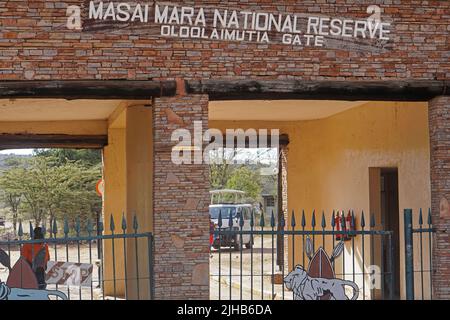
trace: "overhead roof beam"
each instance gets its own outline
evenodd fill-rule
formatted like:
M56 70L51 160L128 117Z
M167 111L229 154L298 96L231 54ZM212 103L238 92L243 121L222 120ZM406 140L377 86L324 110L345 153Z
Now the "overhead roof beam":
M428 80L358 81L336 81L322 80L314 81L292 80L213 80L187 80L185 85L187 94L208 94L210 101L219 100L296 100L327 100L364 101L428 101L436 96L450 94L450 81Z
M53 134L0 134L0 150L11 149L36 148L73 148L86 149L90 148L99 149L104 147L108 142L107 135L75 135Z
M50 80L48 81L0 81L0 99L15 98L58 98L70 100L79 99L108 99L106 100L119 99L147 100L154 97L173 96L176 94L176 81L164 81L142 80L140 81L128 80Z

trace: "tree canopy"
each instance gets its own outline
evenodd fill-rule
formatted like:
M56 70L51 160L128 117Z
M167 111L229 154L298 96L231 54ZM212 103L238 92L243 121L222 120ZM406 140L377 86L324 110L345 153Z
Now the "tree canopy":
M18 161L13 158L7 162L7 168L0 177L0 191L4 205L10 209L13 217L13 223L16 224L18 219L32 219L36 225L42 225L53 219L61 219L66 216L70 221L75 217L79 217L81 221L92 218L94 214L101 212L101 198L97 196L95 189L96 183L101 177L101 153L88 150L71 150L56 149L52 150L36 150L32 157Z

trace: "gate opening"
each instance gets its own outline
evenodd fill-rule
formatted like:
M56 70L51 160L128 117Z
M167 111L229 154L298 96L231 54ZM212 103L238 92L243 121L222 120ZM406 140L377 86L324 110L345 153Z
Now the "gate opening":
M0 285L8 287L9 297L0 297L12 300L21 296L29 296L37 299L45 293L52 293L50 299L90 300L115 299L147 299L152 296L151 285L153 239L151 233L140 232L138 217L128 222L125 216L116 222L111 215L107 220L103 213L103 165L101 149L22 149L0 151L0 225ZM135 255L138 250L147 254L141 256Z
M276 236L276 243L272 242L273 236L263 234L255 235L246 233L242 234L219 234L215 232L226 226L232 230L250 232L253 226L276 223L284 218L280 154L280 148L272 146L253 148L220 148L216 150L210 151L210 171L212 202L209 209L211 222L211 234L210 285L211 299L221 299L224 292L230 297L238 298L240 291L247 295L252 294L253 281L259 282L261 286L269 286L272 277L282 274L286 260L282 235ZM256 276L264 273L263 264L267 262L273 258L273 271L262 279ZM239 256L241 269L230 270L228 265ZM240 196L240 200L227 196L225 194L235 194ZM230 277L223 277L223 272L226 268ZM225 196L214 198L214 195L223 193Z
M386 230L390 230L394 231L392 239L392 248L388 248L385 243L383 249L383 254L385 258L390 250L392 250L393 264L393 269L394 275L392 281L395 283L391 286L387 285L389 280L385 277L383 280L385 286L387 289L386 295L390 295L389 291L392 287L394 291L392 295L394 299L400 299L400 253L399 234L400 230L399 221L400 212L399 211L398 188L398 168L382 168L380 174L381 172L381 221ZM384 268L388 269L387 263L388 259L384 258Z
M405 234L401 217L404 209L412 207L416 213L420 208L426 209L430 204L428 115L426 103L358 101L354 102L334 101L265 101L214 101L209 104L210 127L219 129L223 132L229 128L251 129L256 128L278 129L289 136L289 144L286 150L286 178L279 193L286 193L282 211L284 215L272 225L266 221L263 226L256 220L252 231L243 230L243 235L274 237L274 244L264 243L264 251L273 252L275 260L267 259L265 265L261 265L261 253L257 254L248 266L244 260L242 273L240 269L240 252L236 251L227 259L228 252L225 247L220 258L232 263L221 270L222 287L220 291L222 299L234 298L239 300L242 291L242 299L293 299L298 298L283 285L283 279L299 265L313 274L352 282L359 287L358 299L405 299L406 286L403 238ZM331 260L334 250L341 249L340 254L333 258L334 264L323 273L325 267L316 272L314 268L319 261ZM240 238L239 225L235 224L235 231L222 228L221 233ZM424 286L424 296L429 295L427 284L427 273L420 273ZM416 270L426 270L426 266L416 265L422 261L415 255L414 262ZM219 287L211 286L211 298L217 297ZM423 242L424 257L429 250L428 243ZM347 298L353 297L351 288L346 287ZM416 240L414 249L421 250ZM277 254L281 247L285 255ZM252 272L247 272L251 266L255 267ZM247 284L254 289L249 291ZM244 285L240 285L241 277Z

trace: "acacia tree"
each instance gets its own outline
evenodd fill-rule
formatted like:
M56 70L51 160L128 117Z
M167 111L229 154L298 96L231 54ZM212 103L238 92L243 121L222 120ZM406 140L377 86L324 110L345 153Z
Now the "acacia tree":
M91 165L80 160L74 161L66 158L62 161L50 153L33 157L13 168L8 169L0 178L0 187L4 194L15 195L20 199L20 203L13 207L16 203L5 201L6 205L10 207L13 212L17 208L16 212L26 213L37 225L45 224L48 218L52 221L63 217L72 218L76 216L83 221L101 210L101 199L96 195L95 184L101 177L101 164Z
M21 180L23 170L16 168L12 168L0 177L1 198L5 205L11 209L14 235L18 234L17 233L17 225L19 217L19 208L23 198L20 184L17 183Z
M210 162L209 166L210 172L210 184L213 189L221 189L225 187L234 169L233 162L237 155L236 149L228 150L223 148L221 149L211 150L209 156Z
M245 192L247 197L248 197L252 200L259 200L260 195L261 191L260 179L259 175L255 172L251 170L246 167L241 167L235 170L234 170L232 174L227 182L226 187L228 188L240 190Z

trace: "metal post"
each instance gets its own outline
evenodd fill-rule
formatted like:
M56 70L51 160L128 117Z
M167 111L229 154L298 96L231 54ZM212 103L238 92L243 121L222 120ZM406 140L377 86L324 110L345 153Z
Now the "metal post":
M414 300L414 268L413 261L414 263L413 256L413 239L412 216L412 209L404 209L404 223L405 245L405 260L406 294L406 300Z

